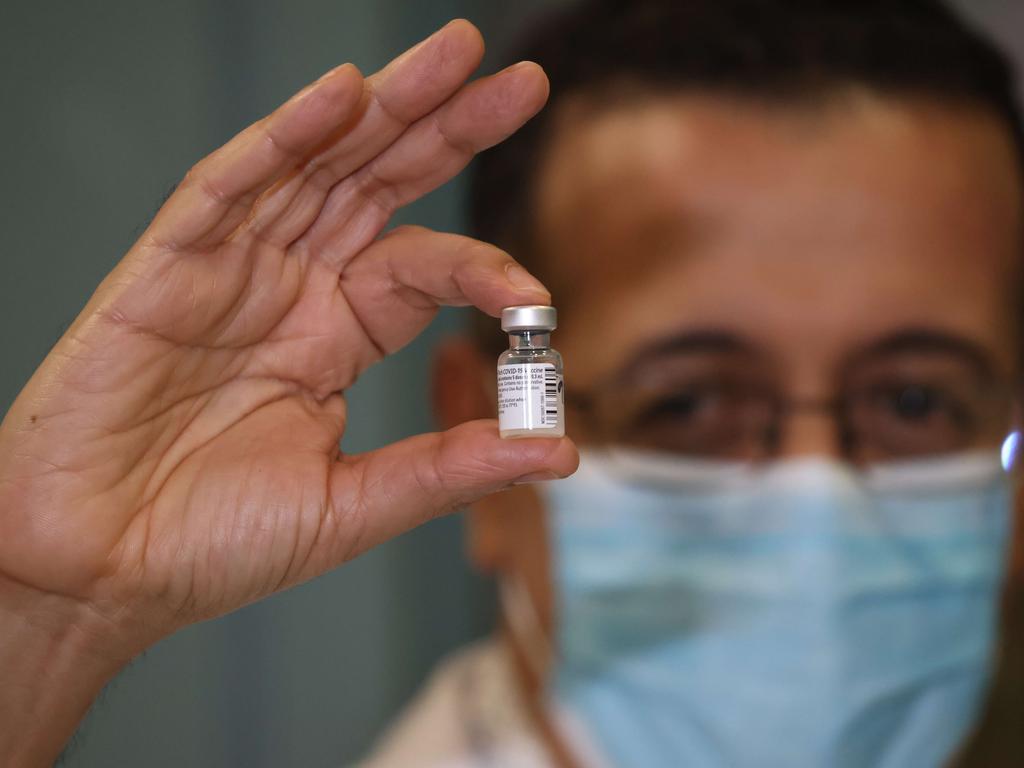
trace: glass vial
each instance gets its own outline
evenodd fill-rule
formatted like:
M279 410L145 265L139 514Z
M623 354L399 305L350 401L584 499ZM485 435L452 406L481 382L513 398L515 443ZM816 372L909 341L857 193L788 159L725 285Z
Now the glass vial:
M500 355L497 365L498 410L500 435L504 438L529 437L560 437L564 435L563 365L561 355L550 347L550 334L557 326L556 308L544 305L528 305L504 308L501 317L502 329L509 334L510 348Z

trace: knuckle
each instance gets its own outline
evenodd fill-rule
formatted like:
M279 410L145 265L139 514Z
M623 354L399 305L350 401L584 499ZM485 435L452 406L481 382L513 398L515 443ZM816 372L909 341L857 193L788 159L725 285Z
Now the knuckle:
M507 263L515 263L515 260L506 252L496 246L486 242L466 237L462 237L462 246L464 254L470 259L477 261L485 261L501 267Z

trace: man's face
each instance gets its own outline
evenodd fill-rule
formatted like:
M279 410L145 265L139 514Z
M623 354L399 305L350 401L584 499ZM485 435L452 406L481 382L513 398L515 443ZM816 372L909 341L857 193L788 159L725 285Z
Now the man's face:
M568 433L583 446L601 438L692 451L708 445L723 456L815 454L871 460L914 455L930 444L966 448L997 445L1008 424L1008 401L983 397L1007 389L1018 375L1018 319L1024 200L1012 146L1003 125L983 112L851 92L827 105L768 106L716 97L652 97L616 107L564 103L534 191L543 274L561 318L554 342L565 358L566 390L626 400L630 407L568 412ZM538 495L524 487L482 502L473 525L478 561L524 575L546 622L552 619L543 519ZM845 396L862 397L864 445L850 444L826 408L797 408L786 411L771 446L741 438L701 441L701 435L720 435L714 403L670 397L686 381L721 382L793 402L823 404ZM960 429L957 407L889 397L886 385L935 381L979 412L975 429ZM690 441L684 434L687 424L703 418ZM483 402L493 416L493 394L485 392ZM493 380L493 360L480 361Z
M671 364L673 382L691 370L726 379L756 379L761 387L802 402L827 402L851 386L860 390L896 371L967 381L977 368L993 382L1011 382L1017 367L1016 296L1021 249L1019 184L1011 151L997 124L978 114L854 94L829 107L767 108L712 99L662 100L588 116L570 114L550 151L538 189L541 242L552 265L552 288L563 319L556 340L567 361L567 386L585 391L623 378L642 391ZM839 452L835 425L810 412L784 424L780 454ZM637 424L615 424L614 437L628 440ZM662 350L638 360L638 351ZM641 365L638 375L624 367Z

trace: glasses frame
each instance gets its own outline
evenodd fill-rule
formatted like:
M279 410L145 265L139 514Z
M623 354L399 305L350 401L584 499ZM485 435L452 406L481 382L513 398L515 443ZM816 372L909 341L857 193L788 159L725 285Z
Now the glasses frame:
M835 397L822 399L786 397L769 386L751 387L747 394L755 393L765 410L765 418L759 431L751 431L742 437L759 442L758 449L750 456L743 459L756 463L767 461L779 455L787 424L796 413L821 413L832 421L840 453L843 458L853 464L868 464L889 459L908 459L947 455L976 447L980 440L991 440L994 446L1017 428L1015 410L1018 388L1009 385L992 383L986 390L988 406L984 415L985 425L964 426L965 434L957 448L908 454L878 445L868 445L866 451L862 424L858 424L854 411L872 391L841 390ZM610 404L622 402L622 398L616 394L616 389L624 385L613 377L597 386L581 391L565 391L565 405L590 418L588 425L598 443L627 445L631 444L607 415L613 408ZM882 448L879 458L863 458L876 455L875 448ZM698 458L716 458L712 453Z

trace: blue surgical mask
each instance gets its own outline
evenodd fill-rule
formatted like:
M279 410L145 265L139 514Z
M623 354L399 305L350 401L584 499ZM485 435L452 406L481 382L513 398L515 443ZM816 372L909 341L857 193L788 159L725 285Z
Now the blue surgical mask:
M858 470L824 459L794 459L761 468L695 463L646 454L586 452L575 476L546 485L558 602L553 698L580 720L614 765L632 768L705 768L926 767L946 764L971 727L986 689L1009 532L1011 486L997 455L979 454Z

